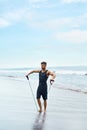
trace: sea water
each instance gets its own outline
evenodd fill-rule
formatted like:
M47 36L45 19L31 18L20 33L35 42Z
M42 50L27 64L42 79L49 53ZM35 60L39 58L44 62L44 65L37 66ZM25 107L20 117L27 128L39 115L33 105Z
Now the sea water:
M87 66L71 66L67 67L51 67L47 69L55 73L56 75L56 79L54 85L54 87L61 89L62 89L78 92L82 92L86 94L87 92ZM34 69L37 69L35 68L13 68L15 69L10 68L8 69L0 69L0 77L7 78L14 80L21 80L19 81L23 80L22 81L26 79L25 76L28 72ZM38 85L38 74L33 74L35 75L31 75L30 78L31 82L35 81L33 82L35 83L36 81L36 85ZM48 83L49 85L49 80Z

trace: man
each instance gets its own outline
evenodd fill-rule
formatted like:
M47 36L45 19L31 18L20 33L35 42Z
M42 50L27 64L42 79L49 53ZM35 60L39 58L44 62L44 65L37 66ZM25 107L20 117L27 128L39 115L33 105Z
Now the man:
M47 63L45 62L41 62L41 70L34 70L28 73L26 76L28 78L29 75L33 73L39 73L39 85L37 91L37 100L39 107L39 112L42 112L42 107L40 99L41 97L41 95L44 101L44 112L46 112L47 104L47 80L49 76L51 76L50 83L52 84L53 83L55 78L55 74L54 73L47 70L46 71Z

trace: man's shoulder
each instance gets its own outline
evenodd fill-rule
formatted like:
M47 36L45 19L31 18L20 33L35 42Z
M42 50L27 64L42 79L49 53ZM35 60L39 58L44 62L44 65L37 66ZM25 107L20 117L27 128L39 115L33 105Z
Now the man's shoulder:
M50 71L48 70L46 70L46 72L49 76Z

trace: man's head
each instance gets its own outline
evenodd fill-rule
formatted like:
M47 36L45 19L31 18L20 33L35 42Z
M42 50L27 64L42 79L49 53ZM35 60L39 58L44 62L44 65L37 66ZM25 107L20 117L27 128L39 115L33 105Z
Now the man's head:
M45 62L41 62L41 66L42 70L45 70L47 65L47 63Z

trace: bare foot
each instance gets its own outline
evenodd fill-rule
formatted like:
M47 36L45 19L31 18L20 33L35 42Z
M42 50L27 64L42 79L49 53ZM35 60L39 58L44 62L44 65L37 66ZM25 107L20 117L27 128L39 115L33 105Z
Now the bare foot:
M43 110L38 110L39 113L43 112L41 111Z
M46 110L44 110L44 113L46 113Z

